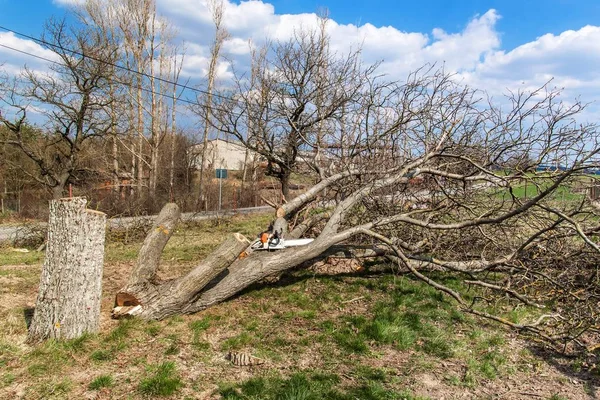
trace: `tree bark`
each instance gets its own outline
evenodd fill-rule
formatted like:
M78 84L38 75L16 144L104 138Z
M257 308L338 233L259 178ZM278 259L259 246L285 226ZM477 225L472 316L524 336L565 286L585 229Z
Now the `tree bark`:
M179 210L175 204L167 204L157 218L140 251L137 264L133 271L128 283L116 296L113 317L137 316L147 319L162 319L172 315L194 313L225 300L252 284L268 276L292 268L318 256L333 244L340 241L340 237L319 238L308 246L269 252L252 253L249 257L244 257L250 243L243 235L235 233L223 242L214 252L188 274L174 280L163 282L157 282L155 277L161 252L166 244L179 217Z
M284 200L287 201L290 199L290 181L291 175L290 171L285 169L282 167L282 172L279 177L281 185L281 189L282 195Z
M198 298L203 288L232 264L249 245L249 241L241 234L233 234L226 240L208 257L185 276L166 282L158 282L155 277L161 254L175 227L180 215L179 208L175 204L171 203L165 206L157 218L140 251L137 263L126 286L117 293L113 313L116 318L133 315L148 319L161 319L181 312Z
M99 326L106 218L106 214L86 209L86 200L82 198L51 200L48 230L48 241L46 255L40 279L40 286L33 318L29 329L28 342L33 343L52 338L61 339L76 338L87 332L97 332Z
M52 195L54 200L58 200L58 199L62 198L64 191L64 186L60 184L55 185L57 186L52 187Z

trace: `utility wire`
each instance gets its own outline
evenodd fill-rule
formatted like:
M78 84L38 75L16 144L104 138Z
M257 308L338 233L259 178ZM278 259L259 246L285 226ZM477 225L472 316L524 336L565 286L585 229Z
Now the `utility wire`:
M59 65L64 66L61 62L40 56L21 50L2 44L0 44L0 47L2 47L22 54L36 58L41 60ZM170 94L156 92L146 88L142 87L141 86L141 90L146 92L164 96L169 96L167 97L172 98ZM130 88L138 89L138 87L134 87L130 84L118 80L110 79L115 83L126 86ZM177 101L188 103L193 105L197 105L197 103L191 101L180 97Z
M68 49L60 45L49 42L14 30L0 25L0 29L34 41L45 46L56 48L64 52L75 54L81 57L91 59L122 70L156 80L182 88L184 90L191 90L198 93L205 94L210 94L216 97L220 97L227 100L236 101L230 97L221 95L216 93L210 93L207 91L185 85L163 78L149 75L143 72L133 70L125 66L110 62L88 55L82 53L76 50ZM29 54L19 50L15 50L27 54Z
M28 52L11 47L0 43L0 47L2 47L22 54L64 67L65 66L61 62L44 57ZM142 87L140 87L141 90L147 93L158 95L172 99L172 95L165 93L158 92ZM242 113L235 114L232 110L226 110L222 108L212 105L210 108L217 111L225 112L237 115L239 117L243 115ZM112 78L110 80L118 84L134 89L138 89L138 87L134 86L127 82L123 82ZM198 106L198 103L184 98L178 97L177 102L187 103L194 106ZM224 96L218 96L231 100L233 100ZM83 57L92 58L84 55L80 55ZM95 60L99 62L105 62L100 60ZM129 70L134 73L138 73L135 71ZM185 115L178 111L181 115ZM113 64L107 63L105 63L111 65ZM168 82L170 81L162 80ZM216 96L215 94L212 95Z

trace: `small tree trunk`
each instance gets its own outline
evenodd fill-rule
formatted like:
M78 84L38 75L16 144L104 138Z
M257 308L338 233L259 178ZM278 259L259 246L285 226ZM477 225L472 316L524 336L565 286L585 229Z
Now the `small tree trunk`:
M113 187L112 189L113 193L117 194L120 192L120 188L121 184L119 174L119 157L118 144L116 134L114 131L111 137L112 139L112 151L113 173Z
M283 198L286 202L290 200L290 181L291 175L289 171L286 170L285 169L281 175L280 174L281 190Z
M57 185L52 188L53 200L57 200L62 198L67 187L68 182L71 175L68 171L64 171L56 176L55 180Z
M50 201L50 214L48 228L48 240L46 256L41 275L40 284L34 315L29 329L28 342L33 343L52 338L63 339L77 338L86 332L96 332L99 326L106 218L106 214L86 209L86 200L82 198L70 198Z
M62 186L58 185L51 188L52 194L53 199L59 199L61 198L63 194L63 190Z

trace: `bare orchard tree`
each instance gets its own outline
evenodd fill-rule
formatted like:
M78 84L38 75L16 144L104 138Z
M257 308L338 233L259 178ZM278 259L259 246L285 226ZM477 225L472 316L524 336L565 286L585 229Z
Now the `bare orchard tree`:
M574 195L572 190L585 179L587 168L597 164L600 145L597 126L577 124L574 118L584 107L578 103L567 105L560 102L555 91L545 87L533 92L512 94L497 107L484 101L483 94L458 85L443 71L425 69L413 74L403 85L391 85L383 103L372 105L356 129L364 145L358 146L352 161L342 165L304 193L277 209L277 222L290 227L284 239L299 238L312 227L315 240L308 245L273 251L252 251L246 239L236 233L187 275L167 282L157 282L156 275L160 254L175 227L180 212L173 203L165 206L140 251L138 262L127 285L117 295L114 316L135 315L148 319L161 319L177 313L194 313L230 298L257 281L332 254L341 245L347 250L356 244L370 246L361 256L384 256L400 270L409 273L446 294L464 311L501 322L522 331L534 333L550 341L582 339L581 332L565 322L570 319L564 308L547 306L551 291L540 293L537 288L546 285L561 285L563 255L580 253L587 247L599 250L591 235L598 222L582 218L590 212L585 196ZM486 306L494 294L509 298L508 305L523 304L538 307L540 311L535 320L512 322L490 312ZM478 296L467 300L457 291L436 280L440 276L454 276L479 289ZM528 154L532 162L526 170L504 168L504 163L517 154ZM538 172L539 166L547 164L557 154L564 156L561 168ZM559 268L541 267L532 254L543 254ZM522 189L526 182L536 190L523 197ZM585 303L597 310L597 296ZM594 272L589 266L579 272L586 277ZM572 195L566 201L559 197L566 191ZM594 326L590 316L584 326ZM577 312L584 313L586 308L578 305ZM404 143L411 149L395 148ZM577 291L580 300L588 296Z
M324 28L317 31L298 30L289 41L275 44L266 52L258 53L254 58L250 80L243 77L238 78L236 93L226 93L214 99L218 104L214 109L214 126L220 131L241 141L247 148L265 158L267 162L266 174L279 180L283 197L288 201L290 196L290 176L304 160L314 168L318 168L318 164L312 163L314 153L323 145L323 138L331 136L344 112L348 113L353 105L361 104L361 98L373 83L376 66L363 68L360 62L360 51L353 51L345 55L332 53L329 49L329 39Z
M47 22L42 44L56 55L56 62L49 65L51 72L41 73L25 68L20 79L4 86L0 99L10 110L0 116L0 120L10 133L1 139L3 143L19 149L37 165L38 172L34 179L51 190L54 199L62 197L66 184L76 178L79 171L84 147L90 138L103 137L111 131L112 122L108 110L111 100L109 96L109 82L114 69L110 62L115 59L117 49L115 43L97 31L68 27L64 21L51 19ZM41 138L26 134L27 112L34 107L46 118Z
M225 10L223 0L209 0L208 5L212 15L212 20L215 30L215 37L210 49L210 59L207 74L207 83L206 90L203 95L198 97L198 106L192 109L203 119L202 143L200 157L200 165L198 195L198 203L201 209L206 203L206 195L204 192L204 184L205 166L207 163L209 131L212 125L212 118L213 94L217 72L218 63L221 57L221 52L224 42L229 38L229 34L223 23Z

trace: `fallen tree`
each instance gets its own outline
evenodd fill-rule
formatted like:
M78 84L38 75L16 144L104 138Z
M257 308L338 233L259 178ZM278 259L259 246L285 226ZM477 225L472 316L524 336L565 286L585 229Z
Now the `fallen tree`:
M593 236L598 221L585 195L576 193L594 182L589 169L597 165L600 150L597 126L576 124L574 117L585 108L579 103L564 105L556 100L556 93L545 88L529 93L517 93L508 98L509 112L479 102L479 93L458 85L440 71L412 75L407 83L387 94L379 109L372 104L367 119L355 125L355 153L333 162L330 173L304 193L277 208L273 228L287 238L298 238L310 231L316 240L305 246L272 251L250 251L249 240L235 233L187 275L161 283L156 278L160 255L180 216L176 205L169 204L162 210L140 251L138 261L126 286L116 296L114 316L135 315L148 319L161 319L174 314L198 312L233 296L258 281L335 253L358 257L352 245L362 244L362 256L381 257L451 297L460 309L536 335L550 342L589 344L582 334L598 332L597 293L588 291L584 297L564 276L562 262L587 250L598 251ZM485 309L496 297L513 305L522 304L542 310L532 321L510 321ZM481 293L469 301L458 292L428 276L428 269L456 276ZM581 315L581 302L590 307L584 323L573 320L572 309ZM558 306L550 304L558 289L570 301ZM585 280L594 276L590 265L578 264ZM540 265L535 260L548 256L547 265ZM560 167L554 162L558 154L562 159Z

